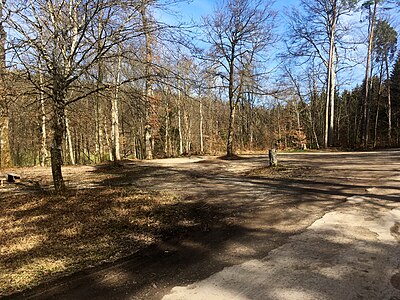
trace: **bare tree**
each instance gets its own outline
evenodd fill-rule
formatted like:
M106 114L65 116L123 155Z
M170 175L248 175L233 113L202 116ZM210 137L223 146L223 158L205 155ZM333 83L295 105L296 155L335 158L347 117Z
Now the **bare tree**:
M234 137L234 128L235 116L238 104L243 94L243 90L245 82L248 78L257 77L257 64L262 58L273 39L272 31L276 13L272 11L271 7L273 3L271 1L253 0L222 0L219 7L217 7L213 15L205 18L206 31L207 41L211 46L209 59L212 65L212 70L217 70L217 74L222 80L222 84L227 91L229 104L229 122L226 151L228 157L234 155L234 149L233 145Z
M383 0L374 0L372 1L367 1L362 4L364 8L368 9L368 38L367 59L366 63L364 83L365 83L365 90L363 104L362 118L363 122L362 129L362 143L365 149L368 147L369 135L369 105L370 87L371 83L370 79L371 67L371 61L373 46L376 21L377 9L378 3Z
M51 147L51 162L54 185L56 192L64 192L65 186L61 170L62 162L62 145L65 132L65 112L67 106L97 92L106 86L99 87L95 84L76 85L90 69L96 65L100 59L110 54L110 50L117 44L137 33L136 21L139 7L132 7L126 11L126 5L110 0L81 1L71 0L66 1L48 0L27 1L17 0L9 3L7 9L10 16L8 23L13 33L11 41L18 64L24 67L28 79L51 99L53 116L53 139ZM42 73L45 80L43 88L36 80L38 73ZM42 60L42 69L37 64L37 60ZM100 14L102 26L98 26ZM67 93L73 89L75 93ZM70 99L67 95L72 95Z
M344 28L339 27L340 21L343 15L349 14L356 6L358 0L310 0L312 1L301 0L301 6L302 10L294 8L289 15L290 23L290 41L288 41L288 46L289 56L300 57L313 63L316 60L322 62L326 69L326 93L324 139L324 148L333 145L335 104L336 89L337 67L339 62L337 58L338 54L337 49L339 43L338 38L339 32L342 36Z
M142 23L145 40L145 93L146 113L145 136L145 155L146 159L153 159L153 143L152 132L151 115L154 111L154 108L152 104L153 93L151 76L152 74L153 52L152 45L152 30L151 21L151 17L148 11L148 4L142 6L141 12Z
M6 32L4 28L5 19L4 17L6 0L0 0L0 167L9 167L11 164L11 156L9 140L9 122L8 105L6 96L7 92L7 82L6 77L7 77L6 54Z
M120 161L120 141L119 110L120 95L121 73L121 68L122 60L119 47L118 46L117 66L114 91L111 103L111 145L112 143L111 150L111 154L112 160L115 165L119 159Z

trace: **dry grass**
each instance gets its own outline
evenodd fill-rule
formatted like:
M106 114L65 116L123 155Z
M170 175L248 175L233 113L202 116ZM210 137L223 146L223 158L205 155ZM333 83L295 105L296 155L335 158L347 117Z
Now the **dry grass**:
M313 171L311 168L307 167L297 167L279 166L275 167L268 167L270 166L254 169L243 175L251 177L255 176L257 177L276 178L283 178L300 177L304 177L310 174L311 171Z
M67 274L129 255L150 244L164 237L180 231L184 231L201 225L201 216L197 217L198 212L195 204L183 203L174 195L136 190L132 188L111 188L107 189L74 191L62 197L48 194L15 195L1 200L2 206L0 213L0 297L29 288Z

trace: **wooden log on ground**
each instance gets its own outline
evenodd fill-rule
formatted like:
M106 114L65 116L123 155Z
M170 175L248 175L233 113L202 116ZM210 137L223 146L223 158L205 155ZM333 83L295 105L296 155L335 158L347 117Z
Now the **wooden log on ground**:
M21 176L17 174L13 173L8 173L7 176L7 181L12 183L15 182L19 182L21 178Z

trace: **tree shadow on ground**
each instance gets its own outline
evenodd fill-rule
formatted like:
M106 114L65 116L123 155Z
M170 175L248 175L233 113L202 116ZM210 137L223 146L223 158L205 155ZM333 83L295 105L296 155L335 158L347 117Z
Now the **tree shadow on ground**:
M122 258L115 262L104 263L100 266L83 270L68 277L40 285L32 290L9 296L3 299L79 299L83 298L96 299L125 299L132 298L132 294L158 294L166 291L161 288L206 277L211 273L218 271L227 266L240 263L257 255L265 255L272 249L280 245L288 238L289 234L270 229L264 230L249 228L230 222L229 216L225 211L233 211L229 207L189 201L176 204L181 212L179 216L170 215L163 213L166 218L158 220L169 228L153 233L159 235L160 239L149 246L143 247L135 254ZM29 249L33 253L41 248L54 247L53 242L45 241L37 245L37 249ZM245 248L246 241L257 240L253 250L246 253ZM232 251L229 257L215 255L215 253L224 252L228 246L237 252ZM66 255L79 255L79 248L72 247L71 252ZM112 236L107 237L118 243L124 243L128 242ZM88 230L98 224L90 223L84 223ZM160 210L165 210L165 206L154 209L152 213L156 214ZM34 210L23 212L28 215L36 215ZM51 255L56 257L57 253L48 253L44 252L42 256ZM18 256L11 256L5 259L16 260ZM43 227L41 223L35 223L31 226ZM119 222L117 226L130 226ZM171 218L176 218L175 223L171 223ZM187 226L190 221L196 225ZM60 247L67 246L60 241ZM129 228L133 233L138 229ZM139 247L134 242L131 247ZM283 221L276 218L275 222ZM107 227L114 225L106 223ZM60 234L54 238L60 239ZM82 246L90 247L90 244ZM146 232L146 228L141 229Z
M381 242L368 236L368 230L366 229L365 238L360 238L353 244L348 240L354 240L354 236L344 236L341 242L338 238L338 232L334 230L318 230L305 235L296 236L287 244L277 249L267 257L261 260L251 261L222 270L220 276L211 278L187 288L186 299L190 299L190 296L207 295L207 290L212 291L214 296L224 295L224 299L233 298L263 300L270 299L398 299L400 292L392 287L397 285L396 276L396 268L393 264L400 253L398 245ZM232 280L223 280L228 277Z
M190 170L180 167L154 165L128 161L116 167L110 165L96 167L93 173L103 177L96 185L101 188L120 187L130 187L142 190L164 190L175 191L184 195L179 205L188 208L195 203L202 203L210 215L217 217L208 222L181 233L170 235L149 247L131 256L114 263L83 271L68 278L57 281L35 289L31 292L17 295L20 299L31 295L35 299L75 299L85 297L93 299L138 299L154 299L167 292L171 286L185 284L204 278L228 266L239 264L247 260L266 256L269 251L287 242L289 236L300 232L328 210L342 204L346 199L355 195L362 196L374 207L390 208L388 202L395 203L399 200L397 195L381 195L365 191L372 185L368 183L341 182L340 173L326 172L327 179L309 174L301 174L293 178L267 178L260 176L250 176L226 171L214 172L216 162L203 162ZM321 161L307 164L312 168L321 166ZM303 159L296 153L297 160L291 163L300 165ZM387 155L377 157L384 162ZM221 161L222 166L226 167L226 162ZM367 168L358 172L368 172ZM390 188L399 189L394 184ZM246 163L245 159L237 163ZM384 185L377 188L388 188Z
M53 278L66 275L89 267L114 261L121 257L125 257L163 240L174 238L180 239L190 233L207 231L210 226L223 226L225 217L223 210L200 201L181 201L177 198L168 194L150 193L131 188L112 188L104 189L69 191L66 195L60 196L44 193L14 196L3 200L3 208L0 217L3 232L0 236L1 246L0 263L2 267L0 282L1 294L5 295L18 288L33 286ZM10 296L25 298L24 294Z

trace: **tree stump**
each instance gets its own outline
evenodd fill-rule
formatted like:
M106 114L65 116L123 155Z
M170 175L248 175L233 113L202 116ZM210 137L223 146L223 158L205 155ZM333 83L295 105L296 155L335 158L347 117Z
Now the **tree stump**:
M277 152L275 148L274 149L270 149L269 152L269 166L273 167L277 167L278 163L277 156Z

